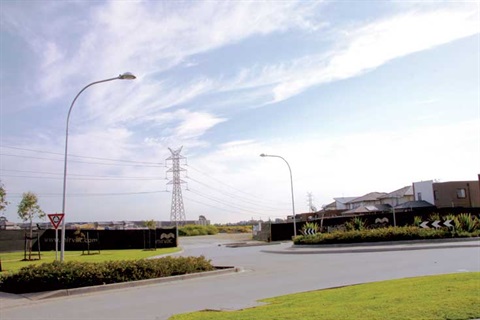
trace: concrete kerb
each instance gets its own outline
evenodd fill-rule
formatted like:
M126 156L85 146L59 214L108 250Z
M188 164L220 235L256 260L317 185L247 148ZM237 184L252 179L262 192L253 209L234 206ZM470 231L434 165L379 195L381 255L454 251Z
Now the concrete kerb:
M165 283L204 277L224 275L227 274L243 272L245 270L240 267L216 267L218 270L203 272L168 277L151 279L134 281L93 286L52 291L46 292L36 293L20 294L19 296L35 301L50 298L55 298L76 295L99 292L118 289L130 288L149 285Z
M468 247L476 247L480 248L480 238L456 238L454 239L442 239L420 240L405 241L364 243L346 244L318 245L296 245L278 250L263 250L261 251L267 253L286 254L329 254L352 253L384 252L393 251L406 251L413 250L436 249L442 249Z

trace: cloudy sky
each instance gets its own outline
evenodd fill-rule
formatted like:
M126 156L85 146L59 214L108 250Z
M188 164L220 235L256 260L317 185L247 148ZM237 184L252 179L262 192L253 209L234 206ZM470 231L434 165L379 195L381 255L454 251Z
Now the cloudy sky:
M11 221L18 221L16 211L23 192L32 191L38 195L42 209L48 213L61 212L63 164L66 120L69 107L77 93L90 82L112 78L128 70L137 76L137 80L116 80L90 86L77 100L70 119L66 221L170 220L171 199L169 149L182 148L183 198L187 220L203 215L214 222L283 218L291 212L289 167L279 158L259 158L260 153L284 156L292 167L296 212L308 212L307 193L311 192L316 208L333 201L334 197L362 195L372 191L390 192L419 180L475 180L480 169L480 3L473 1L291 1L0 1L0 176L10 204L4 214Z

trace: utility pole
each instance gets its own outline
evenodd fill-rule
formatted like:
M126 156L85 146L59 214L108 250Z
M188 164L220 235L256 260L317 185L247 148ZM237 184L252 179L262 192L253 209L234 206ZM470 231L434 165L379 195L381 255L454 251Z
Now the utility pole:
M172 167L167 170L167 174L172 172L172 178L167 184L173 185L172 195L171 210L170 221L175 223L178 233L178 224L184 223L186 219L185 215L185 211L183 202L181 184L187 183L180 178L180 173L187 170L180 166L180 159L187 159L181 155L182 147L177 150L172 150L170 147L171 156L166 159L167 161L172 160Z

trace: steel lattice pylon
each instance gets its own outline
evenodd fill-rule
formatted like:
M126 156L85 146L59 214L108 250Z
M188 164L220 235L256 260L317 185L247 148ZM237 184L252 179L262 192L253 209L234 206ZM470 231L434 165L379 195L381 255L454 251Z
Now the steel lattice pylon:
M181 184L187 183L180 178L180 171L187 171L180 166L180 159L186 159L182 156L180 154L183 147L181 147L177 150L172 150L170 147L171 156L166 159L167 161L172 160L172 167L166 171L172 173L172 178L167 184L173 185L172 193L171 212L170 220L179 224L184 223L186 219L185 215L185 211L183 202Z

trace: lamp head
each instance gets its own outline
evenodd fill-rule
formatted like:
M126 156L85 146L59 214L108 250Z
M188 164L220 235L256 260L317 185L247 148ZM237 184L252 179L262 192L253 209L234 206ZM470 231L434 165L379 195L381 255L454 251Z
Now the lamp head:
M263 153L259 155L262 157L265 157L267 155Z
M136 76L129 72L126 72L118 76L119 79L131 80L136 79Z

